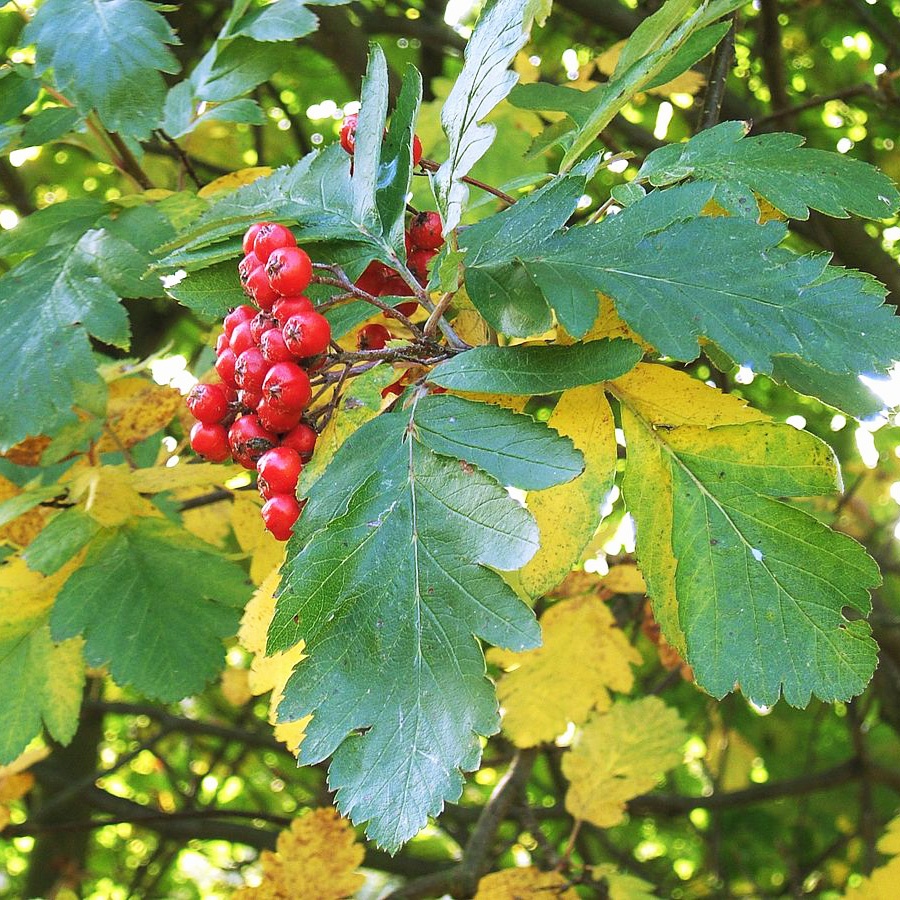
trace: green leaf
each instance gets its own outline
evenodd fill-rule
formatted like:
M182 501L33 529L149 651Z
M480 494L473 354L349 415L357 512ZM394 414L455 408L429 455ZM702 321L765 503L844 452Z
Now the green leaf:
M42 253L30 257L0 278L0 292L5 298L6 311L0 322L0 339L6 347L17 347L16 354L6 354L0 364L0 378L14 397L29 397L29 403L0 407L0 451L4 451L28 435L52 432L61 423L72 418L71 410L79 385L99 383L88 336L119 347L127 347L129 340L128 319L117 295L99 275L96 253L101 230L88 231L74 246L52 244ZM23 360L46 360L46 365L22 365Z
M40 84L38 80L25 75L13 68L5 68L0 73L0 122L5 122L19 115L36 100L40 91Z
M241 286L237 271L237 258L232 258L227 261L216 264L188 275L176 284L168 284L165 291L180 303L189 308L206 321L212 322L221 320L228 311L247 302L247 298Z
M51 575L55 573L87 545L98 534L100 527L94 518L76 508L59 513L48 523L21 554L31 569L45 575Z
M546 345L503 347L484 346L471 349L436 367L429 376L429 381L452 390L490 394L533 395L557 393L580 385L593 384L619 377L637 364L642 354L639 345L624 339L603 339L569 345Z
M62 106L54 106L44 108L26 123L21 135L21 142L26 146L37 146L54 141L72 131L83 118L78 109Z
M886 406L885 402L869 390L856 374L837 374L828 372L797 357L775 357L772 376L775 380L786 384L799 393L818 398L823 402L859 419L867 418L881 412Z
M846 700L862 691L873 673L878 652L866 621L844 617L845 606L865 616L872 609L867 589L881 582L877 566L856 541L836 532L781 498L830 494L839 483L837 463L829 447L809 433L781 425L681 373L658 366L642 366L611 387L620 404L628 452L623 494L637 524L638 555L657 617L667 638L684 652L699 685L718 698L738 687L750 702L770 706L783 694L789 705L805 706L813 694L826 701Z
M695 136L685 143L668 145L651 152L636 177L655 186L665 186L687 179L723 183L749 198L750 209L757 210L754 192L764 197L790 218L806 220L811 208L833 217L845 217L851 213L875 219L889 218L900 208L900 194L888 177L871 165L844 155L802 147L804 137L785 133L765 134L747 138L748 123L724 122Z
M37 251L54 239L73 242L97 221L109 207L103 202L87 198L80 198L53 204L35 212L24 218L12 229L0 232L0 255L6 256Z
M358 123L355 135L355 145L351 178L352 210L353 221L361 223L373 231L380 233L381 227L376 201L376 187L388 105L388 73L385 55L379 45L371 45L367 70L362 82Z
M280 45L263 44L246 37L238 37L231 40L217 40L191 74L190 81L195 99L216 102L226 102L248 92L271 77L282 65L284 52Z
M693 4L693 0L666 0L661 8L641 22L625 43L612 78L619 77L642 58L658 50L681 22Z
M165 45L179 42L170 26L151 4L135 0L49 0L41 5L23 33L24 42L37 44L36 69L40 73L52 68L56 85L85 115L95 108L104 125L110 130L138 138L147 138L160 121L166 89L162 73L176 73L180 66Z
M527 40L535 17L546 13L538 0L497 0L485 8L466 46L464 65L443 107L441 121L449 142L448 157L434 177L435 193L445 222L445 233L455 228L459 223L468 198L468 188L462 180L489 149L496 134L496 128L482 121L509 94L519 77L507 68Z
M224 667L223 639L235 634L248 587L244 571L218 554L212 547L163 519L134 519L119 529L104 529L92 542L84 564L69 578L57 598L51 617L52 634L57 641L83 634L86 660L93 666L108 665L111 675L121 685L129 684L153 699L174 701L201 690Z
M258 41L283 41L294 40L307 36L318 28L319 20L307 7L308 0L279 0L270 4L253 10L241 18L230 32L237 35L244 35ZM319 0L313 0L314 5L337 5L349 2L349 0L332 0L324 4Z
M729 20L694 32L685 42L659 74L645 86L645 90L650 90L667 84L692 67L712 51L729 31L731 24Z
M490 404L478 403L459 397L438 395L418 403L413 416L416 438L436 453L457 458L479 466L503 484L515 485L527 490L539 490L570 481L584 470L584 459L569 438L560 435L545 424L537 422L529 416Z
M503 646L524 649L540 642L535 617L493 569L512 570L522 566L537 549L537 530L532 518L498 483L478 469L432 453L416 439L407 414L381 415L356 431L341 447L323 476L315 484L291 542L269 640L269 652L287 649L302 638L308 655L288 682L278 711L281 721L314 714L300 749L300 763L315 763L333 754L328 779L340 809L355 822L368 821L368 836L393 852L462 792L462 771L477 768L480 755L478 737L498 730L497 704L476 636Z
M797 356L828 372L851 374L886 372L900 347L900 323L883 303L884 289L870 277L827 265L828 256L797 256L778 247L788 231L784 223L770 222L761 226L746 218L701 217L699 213L712 194L713 185L698 183L654 192L598 225L575 228L548 238L541 247L541 258L530 261L528 270L547 295L554 297L558 311L563 299L574 306L593 302L596 290L611 297L625 322L663 354L686 361L698 356L701 337L714 342L732 359L760 373L771 373L775 356Z
M265 124L265 116L257 101L248 98L231 100L216 104L204 102L202 115L197 114L201 101L194 96L191 82L187 80L175 85L167 95L164 108L162 128L171 138L178 138L187 135L203 122L214 120L228 121L259 125Z

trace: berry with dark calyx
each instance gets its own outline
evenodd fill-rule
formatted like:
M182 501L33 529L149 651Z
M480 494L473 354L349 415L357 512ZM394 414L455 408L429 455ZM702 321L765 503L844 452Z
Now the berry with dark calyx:
M235 327L242 322L248 322L257 314L257 310L253 307L248 305L241 305L232 310L224 318L223 323L225 336L230 340Z
M310 283L312 276L312 266L311 261L307 253L299 247L283 247L275 250L270 255L266 264L265 271L272 289L282 296L301 294Z
M233 388L237 387L235 380L235 371L236 355L232 349L228 347L218 355L215 365L215 369L224 384L228 387Z
M238 273L242 285L246 284L248 279L252 272L262 264L256 255L251 252L243 257L238 266Z
M384 348L386 344L392 337L390 331L382 325L373 323L365 326L360 329L357 338L357 346L359 350L379 350Z
M358 123L358 114L350 114L345 116L340 131L340 144L347 154L353 156L355 149L355 133Z
M270 283L264 267L261 265L250 274L244 286L245 292L252 297L261 310L270 310L280 295Z
M265 359L271 363L293 361L295 356L286 346L282 332L279 328L273 328L263 334L260 340L260 349Z
M262 394L261 390L255 390L241 389L238 393L238 401L244 412L256 412L262 401Z
M283 326L290 317L299 313L311 311L314 307L311 301L306 297L302 295L280 297L272 308L272 313L276 319L279 325Z
M261 311L251 320L250 325L251 335L255 344L259 346L263 334L270 329L277 327L278 323L272 312Z
M224 462L231 454L227 431L222 425L205 423L199 421L191 428L190 437L190 445L195 452L212 462Z
M408 233L410 242L416 250L438 250L444 243L442 232L442 224L440 216L437 212L426 212L419 212L411 221Z
M298 357L308 357L317 355L326 351L329 346L331 338L331 328L327 318L314 311L300 313L288 319L283 328L283 334L286 346Z
M247 469L255 469L256 463L265 452L278 444L278 437L262 425L257 415L249 414L237 419L228 431L228 441L233 458Z
M282 436L281 446L291 448L299 454L302 462L306 463L312 456L318 436L317 432L309 425L304 422L300 422L291 430Z
M217 356L222 353L225 349L229 347L229 336L222 332L217 338L215 350Z
M432 259L436 254L436 250L428 250L423 249L417 250L410 254L407 261L407 265L409 269L416 278L423 286L427 284L429 277L428 269Z
M266 264L272 252L278 249L290 247L296 247L296 239L291 231L283 225L268 223L264 223L257 232L254 241L253 251L262 264Z
M293 532L293 526L300 514L301 508L300 504L292 494L283 493L274 495L263 505L261 513L267 530L279 541L288 541Z
M229 410L229 405L224 386L220 384L207 384L197 383L191 390L186 400L186 404L194 417L202 423L207 424L219 423L225 418Z
M269 370L263 383L263 391L264 399L276 410L287 412L299 412L306 408L311 398L311 388L308 375L300 366L292 362L281 362L273 365Z
M287 411L275 408L264 396L256 409L256 413L264 427L273 433L282 435L288 433L298 425L302 414L302 410L293 410Z
M258 347L251 347L243 352L237 357L235 365L235 380L238 388L255 392L261 391L263 381L272 363L264 358Z
M250 323L245 321L238 324L232 332L230 340L230 346L237 357L246 350L255 346L250 328Z
M303 466L300 456L295 450L281 445L267 452L257 461L257 471L271 493L291 493L295 491L298 479Z
M418 166L418 165L422 158L423 151L421 142L418 135L414 135L412 149L412 161L413 167Z
M255 239L258 233L265 223L255 223L248 228L243 237L242 244L242 248L245 255L252 253Z

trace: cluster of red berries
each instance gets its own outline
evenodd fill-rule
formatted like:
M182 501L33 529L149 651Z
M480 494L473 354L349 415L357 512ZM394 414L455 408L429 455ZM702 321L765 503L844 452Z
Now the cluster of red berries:
M278 224L256 223L245 233L243 241L244 256L237 269L245 291L257 306L241 305L224 317L224 331L217 340L215 368L222 382L196 385L187 397L187 405L197 422L190 431L191 448L207 459L218 463L230 457L245 468L258 471L258 488L265 502L261 513L267 529L279 540L287 540L302 508L294 493L303 464L311 457L318 433L302 418L313 394L308 373L322 366L331 340L330 324L302 293L310 283L313 269L308 255L298 247L292 231Z

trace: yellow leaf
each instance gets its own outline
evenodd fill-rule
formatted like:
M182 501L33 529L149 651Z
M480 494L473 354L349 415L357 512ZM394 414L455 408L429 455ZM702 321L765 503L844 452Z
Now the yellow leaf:
M157 466L131 471L131 486L140 493L155 493L163 491L175 491L195 487L220 485L237 472L237 468L211 463L201 463L189 465L183 462L173 466Z
M107 418L103 434L96 445L99 452L105 452L128 449L159 431L174 417L184 402L179 392L171 387L160 385L141 375L114 380L109 386L109 396L107 406Z
M563 756L562 771L571 784L566 796L566 808L576 819L584 819L602 828L612 827L623 820L627 801L655 787L660 776L682 760L682 748L688 736L676 711L668 707L658 697L648 696L633 702L617 701L607 713L594 716L577 736L572 749Z
M592 594L556 603L541 616L543 646L520 654L491 648L487 658L507 669L513 668L499 680L497 691L499 700L504 710L503 729L517 746L529 747L552 740L566 731L569 722L584 723L593 708L605 712L611 705L610 690L629 692L633 686L633 675L629 665L640 665L641 657L618 627L608 606Z
M223 695L226 701L233 706L238 707L246 705L254 695L250 689L249 682L250 673L245 669L233 667L228 667L221 673L220 686Z
M7 766L0 766L0 833L9 823L11 818L9 804L24 797L32 788L35 780L33 775L26 771L33 764L48 755L49 751L42 748L41 752L27 751Z
M725 727L721 721L716 721L706 738L707 751L706 756L707 765L711 774L717 781L719 790L734 791L750 786L750 773L754 759L759 756L758 750L736 729Z
M657 896L653 885L636 876L620 872L614 864L608 863L589 867L592 878L596 881L605 880L607 888L609 900L654 900Z
M290 828L281 832L278 838L276 852L264 851L261 855L263 882L258 888L243 888L232 896L241 900L339 900L353 895L364 885L365 877L357 871L364 858L364 849L357 841L349 822L341 818L333 808L325 807L309 811L292 822Z
M673 94L685 94L693 96L698 93L706 81L705 77L701 74L692 70L687 70L665 84L650 89L646 92L658 96L669 96ZM611 75L615 69L626 41L622 40L610 47L595 60L597 70L606 75Z
M0 528L0 543L8 543L20 548L27 546L40 533L49 515L49 510L41 507L36 507L19 516ZM0 503L19 495L23 492L17 485L0 475Z
M646 586L642 575L638 567L633 564L620 564L612 567L607 574L600 579L600 586L614 593L624 594L631 593L638 593L642 594L646 592Z
M280 566L284 558L285 544L278 541L265 529L261 516L261 502L258 497L247 492L240 492L235 495L231 510L231 523L238 543L242 550L251 556L250 576L254 584L259 585L272 570Z
M875 869L856 886L848 889L844 895L844 900L894 900L898 895L898 885L900 885L900 815L888 824L886 832L878 842L877 847L882 854L891 854L892 858L882 866Z
M549 900L549 898L562 898L562 900L578 900L578 895L560 872L544 872L534 867L507 869L489 874L480 879L474 900L525 900L529 898L536 900Z
M541 533L541 546L535 555L521 571L521 583L525 591L534 597L542 595L559 583L579 561L583 551L599 525L602 501L612 486L616 470L617 456L612 413L601 386L589 385L564 392L547 423L561 434L569 437L585 456L585 470L580 476L565 484L528 494L527 505L537 522Z
M83 551L53 574L46 576L30 569L19 555L6 560L0 568L0 642L14 638L39 626L52 605L56 596L69 577L85 556Z
M603 294L599 294L599 312L597 320L582 340L597 340L605 338L613 339L618 338L629 340L640 345L645 352L653 352L652 346L646 342L621 319L611 299ZM572 343L572 339L566 335L566 340L561 340L560 343Z
M205 541L219 547L223 547L231 534L231 501L222 501L184 510L181 514L183 526L190 532ZM180 502L204 495L214 489L215 485L207 484L199 487L183 489L173 492L173 496Z
M287 651L270 656L265 655L267 632L275 611L275 596L280 580L279 570L275 567L263 581L245 608L238 634L239 643L254 656L249 674L248 685L253 695L261 695L271 690L269 720L273 725L276 721L277 707L281 700L285 685L297 664L306 657L303 652L305 645L302 641ZM307 716L293 722L275 724L275 736L296 754L305 733L305 729L312 717Z
M453 319L453 327L459 337L472 346L480 346L488 343L490 334L489 327L483 318L473 309L462 309Z
M145 516L150 517L161 516L160 511L148 500L140 496L132 485L132 473L128 465L90 467L86 464L73 466L70 497L84 503L84 511L104 527L117 527L134 517Z
M222 176L209 183L198 191L198 196L204 199L209 199L233 192L240 187L251 183L261 177L270 175L273 170L266 166L258 166L241 169Z

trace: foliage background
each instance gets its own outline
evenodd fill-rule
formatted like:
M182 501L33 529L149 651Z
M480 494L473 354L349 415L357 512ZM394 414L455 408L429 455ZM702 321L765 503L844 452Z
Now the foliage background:
M632 578L606 583L595 574L572 591L599 593L641 654L634 695L661 696L679 712L689 735L682 762L670 770L663 787L630 801L628 818L613 828L576 827L564 806L563 749L552 744L526 753L514 796L486 843L465 856L496 870L529 863L609 866L645 880L660 897L840 895L882 861L876 842L897 808L900 710L900 574L895 537L900 499L899 422L881 415L860 424L760 377L724 376L703 361L688 368L695 377L746 397L777 420L793 422L830 442L843 462L845 492L815 505L816 514L864 543L886 574L871 621L882 652L877 676L865 694L847 705L813 702L807 710L751 708L739 695L716 702L698 692L649 638L640 588ZM19 800L8 775L11 822L0 839L0 887L8 896L224 897L260 869L255 859L299 813L331 803L322 767L298 769L267 723L268 704L247 691L248 653L235 644L223 682L179 703L150 703L144 695L115 686L102 671L89 672L81 723L72 743L32 767L36 787ZM247 44L237 52L248 63L233 94L258 104L234 108L235 122L212 118L172 142L158 132L118 145L97 128L79 128L50 94L42 93L0 133L0 267L17 260L17 222L65 200L96 200L124 206L142 187L175 191L249 167L283 165L336 138L341 112L357 99L370 39L383 46L394 79L408 61L423 71L425 102L417 129L429 158L443 159L438 104L459 71L465 37L478 9L468 3L366 1L317 7L319 30L279 44ZM751 120L756 133L782 129L804 134L810 146L851 154L900 179L899 104L894 85L900 61L900 3L823 3L762 0L741 10L722 117ZM605 53L659 4L557 0L553 15L515 61L523 79L588 85L610 69ZM456 865L515 750L506 736L488 742L482 767L467 783L462 800L393 858L367 844L365 897ZM666 95L642 94L606 130L607 147L639 154L624 172L602 171L587 187L584 215L597 208L653 147L690 136L697 126L702 89L697 79ZM125 294L132 334L128 359L160 354L149 370L162 380L209 368L210 326L154 290ZM887 285L891 304L900 301L900 225L814 215L806 222L790 222L795 248L827 248L844 266L872 273ZM544 154L522 159L541 124L539 116L504 103L492 117L501 134L473 174L493 185L556 168ZM232 12L232 4L200 1L162 10L181 41L170 49L182 72L193 72ZM266 549L241 540L237 502L188 507L178 497L183 517L258 574L267 572ZM21 31L32 11L20 2L0 6L0 39L7 63L29 66L34 60ZM594 543L613 572L627 573L633 547L619 512ZM12 459L0 461L0 474L15 486L30 484L36 472ZM156 427L130 449L136 458L157 459L161 437ZM122 104L139 116L145 84ZM429 207L428 187L418 179L413 203ZM7 556L24 536L1 532ZM124 361L125 353L105 344L104 355ZM147 227L136 213L129 237ZM52 484L58 473L49 467L40 476ZM487 194L481 212L497 208ZM4 405L29 403L14 394ZM607 887L580 888L586 897Z

